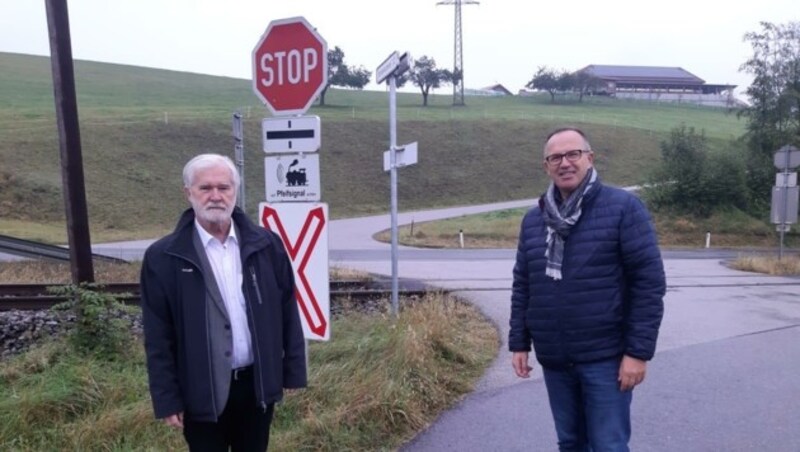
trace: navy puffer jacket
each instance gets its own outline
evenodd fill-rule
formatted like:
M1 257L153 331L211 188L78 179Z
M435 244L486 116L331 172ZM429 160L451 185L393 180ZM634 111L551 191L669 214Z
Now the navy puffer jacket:
M563 368L575 363L585 363L627 355L647 361L653 357L663 312L663 301L666 285L662 261L654 229L647 210L637 197L623 190L602 185L583 199L582 215L566 239L561 281L545 275L546 228L542 216L542 205L532 208L523 219L514 270L509 340L509 351L530 351L532 341L538 362L547 368Z

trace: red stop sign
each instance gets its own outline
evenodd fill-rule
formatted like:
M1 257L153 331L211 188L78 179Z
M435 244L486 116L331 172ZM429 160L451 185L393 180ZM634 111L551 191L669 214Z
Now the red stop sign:
M302 16L285 19L275 20L271 22L253 50L253 88L255 93L276 116L301 115L308 109L327 83L328 72L327 51L327 43Z

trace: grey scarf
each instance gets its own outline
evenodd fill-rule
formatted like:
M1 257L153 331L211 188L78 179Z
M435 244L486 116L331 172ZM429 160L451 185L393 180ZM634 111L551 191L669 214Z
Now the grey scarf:
M569 236L571 229L578 221L582 212L581 208L584 196L596 187L597 173L594 168L590 168L579 186L559 205L556 200L556 193L557 189L552 181L543 198L542 216L547 228L547 247L545 253L547 259L546 274L556 280L562 279L562 268L565 239Z

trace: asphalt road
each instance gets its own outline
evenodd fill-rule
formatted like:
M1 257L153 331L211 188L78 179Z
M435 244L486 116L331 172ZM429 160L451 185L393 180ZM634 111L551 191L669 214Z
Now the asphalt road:
M740 451L799 452L800 444L800 278L775 277L731 270L723 262L737 256L741 251L710 249L663 252L668 288L657 353L650 365L646 382L634 391L632 450L662 452L685 451L733 452ZM528 381L514 377L506 349L513 250L416 250L404 248L399 251L399 276L454 290L475 289L456 293L475 304L497 326L501 340L498 356L471 393L404 447L403 451L557 451L556 439L539 366ZM331 263L384 275L391 275L388 246L372 242L362 248L358 242L389 226L388 216L361 218L358 227L360 238L351 233L339 235L331 225ZM427 221L426 212L414 213L415 221ZM467 210L447 212L456 215L471 213Z

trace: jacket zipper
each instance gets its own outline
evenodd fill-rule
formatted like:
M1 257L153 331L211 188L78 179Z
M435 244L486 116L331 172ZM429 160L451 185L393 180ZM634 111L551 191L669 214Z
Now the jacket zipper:
M263 304L262 299L259 288L258 287L255 273L254 269L251 265L249 268L251 275L252 282L255 289L259 305Z
M260 349L258 342L257 324L251 304L248 302L248 308L250 312L250 318L252 319L253 331L252 336L259 365L255 366L258 373L258 380L261 391L261 399L259 403L265 415L267 411L267 405L265 401L266 395L263 383L263 370L260 365L263 361L261 360ZM259 305L263 304L260 290L258 286L254 268L252 265L248 267L251 275L252 283Z

